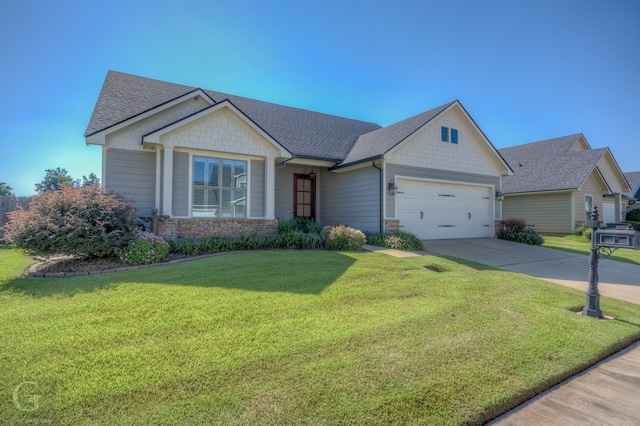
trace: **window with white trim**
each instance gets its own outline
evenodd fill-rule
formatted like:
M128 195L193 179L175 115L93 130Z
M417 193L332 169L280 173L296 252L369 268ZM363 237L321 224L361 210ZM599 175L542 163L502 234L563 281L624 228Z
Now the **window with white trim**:
M193 156L193 186L192 217L234 218L246 218L247 180L247 162L240 160L225 159L197 156Z

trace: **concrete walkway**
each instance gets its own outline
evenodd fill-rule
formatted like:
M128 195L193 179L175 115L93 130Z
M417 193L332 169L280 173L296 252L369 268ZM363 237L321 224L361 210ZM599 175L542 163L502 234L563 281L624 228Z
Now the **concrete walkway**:
M563 426L582 425L640 425L640 341L530 400L491 422L490 425L506 426L535 425ZM365 249L399 257L417 256L430 254L453 256L481 263L501 269L524 274L587 291L588 285L589 262L587 256L536 246L532 246L495 239L464 239L460 240L439 240L425 241L425 252L407 252L369 247ZM599 290L602 295L640 304L640 265L601 259L599 263ZM601 305L605 314L607 309Z

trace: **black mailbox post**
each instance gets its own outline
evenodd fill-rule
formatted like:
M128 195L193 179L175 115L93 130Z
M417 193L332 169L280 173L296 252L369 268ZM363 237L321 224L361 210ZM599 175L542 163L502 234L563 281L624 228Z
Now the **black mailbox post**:
M597 285L599 280L598 273L599 248L604 248L615 249L619 248L640 249L640 232L631 230L598 230L598 220L599 214L595 205L590 217L592 232L589 262L589 287L587 293L587 298L586 305L582 313L584 315L604 319L604 316L599 306L599 300L600 296Z

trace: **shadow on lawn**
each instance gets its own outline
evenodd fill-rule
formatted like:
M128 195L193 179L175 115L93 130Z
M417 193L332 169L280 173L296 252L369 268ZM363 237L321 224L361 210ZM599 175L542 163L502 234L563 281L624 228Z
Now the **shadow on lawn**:
M225 253L206 258L168 265L164 264L137 270L67 278L43 278L23 277L12 279L0 285L1 290L35 297L50 296L72 297L77 294L114 289L123 284L191 286L206 287L215 287L262 292L285 292L299 294L319 294L349 269L357 260L344 253L321 251L266 251L264 252L247 252Z

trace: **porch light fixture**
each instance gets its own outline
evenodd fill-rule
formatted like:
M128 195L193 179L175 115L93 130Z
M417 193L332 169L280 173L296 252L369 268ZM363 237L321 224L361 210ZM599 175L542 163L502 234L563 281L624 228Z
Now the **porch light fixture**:
M397 191L398 188L393 180L390 180L388 184L388 190L390 195L395 195Z
M309 172L309 177L312 181L313 180L316 178L316 174L313 169L312 169L310 173Z
M504 194L499 190L495 192L496 199L499 201L503 201L504 199Z

